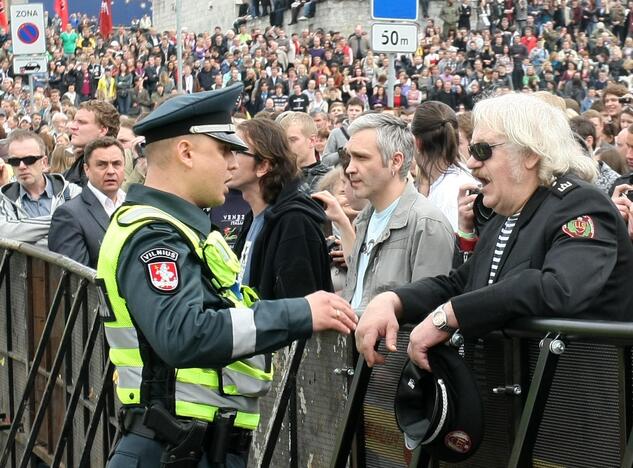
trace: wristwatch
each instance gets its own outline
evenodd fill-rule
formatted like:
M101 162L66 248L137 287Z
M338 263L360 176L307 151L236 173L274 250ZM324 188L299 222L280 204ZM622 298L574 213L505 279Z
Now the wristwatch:
M431 314L431 319L433 324L438 330L446 332L450 334L454 333L457 329L448 325L447 315L443 308L443 305L438 306Z

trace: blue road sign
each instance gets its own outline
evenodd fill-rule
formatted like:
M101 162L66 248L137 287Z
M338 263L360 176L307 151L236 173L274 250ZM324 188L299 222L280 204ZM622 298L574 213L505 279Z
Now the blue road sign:
M416 21L418 17L418 0L372 0L371 7L371 15L373 19L403 21Z
M19 39L26 44L32 44L36 42L39 37L39 29L35 24L27 22L19 26L17 33Z

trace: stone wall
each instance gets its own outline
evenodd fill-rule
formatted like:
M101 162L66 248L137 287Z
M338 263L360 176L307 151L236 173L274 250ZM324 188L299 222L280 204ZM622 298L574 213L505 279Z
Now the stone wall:
M327 31L339 31L347 36L352 33L356 24L361 24L367 33L371 33L370 0L323 0L318 3L315 17L305 21L301 21L294 25L290 25L290 10L284 12L284 27L289 35L294 32L298 32L307 27L314 29L320 27ZM185 30L198 32L207 31L213 31L215 26L220 26L225 31L232 26L237 16L238 7L242 0L181 0L182 6L182 25ZM176 17L175 10L176 0L153 0L153 23L158 31L175 30ZM270 24L269 16L252 19L248 25L250 29L259 27L262 31ZM443 3L443 0L431 0L430 5L430 16L441 24L437 17Z
M290 10L284 12L284 27L289 36L294 32L298 32L307 27L313 30L320 27L327 31L339 31L347 36L352 33L356 24L361 24L366 31L370 31L370 0L326 0L317 4L316 9L316 15L306 21L300 21L294 25L289 25L291 17ZM268 16L251 20L252 27L258 27L263 29L270 24Z
M213 31L215 26L221 26L223 30L230 28L237 16L238 7L241 2L238 0L181 0L182 7L181 12L181 22L184 30L198 32ZM158 31L171 30L176 30L176 15L175 0L153 0L153 23Z
M370 0L325 0L318 3L315 17L290 26L290 10L284 12L284 27L288 33L298 32L307 27L314 29L320 27L327 31L339 31L347 35L351 34L356 24L361 24L366 31L370 33ZM182 0L182 26L190 31L212 31L215 26L221 26L223 30L231 27L236 17L240 0ZM153 0L153 22L158 31L175 30L175 0ZM258 27L263 29L270 24L268 16L255 19L249 22L249 28ZM432 17L439 9L442 1L431 1Z

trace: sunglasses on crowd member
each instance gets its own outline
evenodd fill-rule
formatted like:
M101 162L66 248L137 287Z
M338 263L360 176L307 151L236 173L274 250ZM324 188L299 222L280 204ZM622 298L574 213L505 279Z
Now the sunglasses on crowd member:
M33 165L36 162L44 157L44 155L40 155L36 156L32 155L33 156L17 157L9 157L6 162L13 167L19 167L22 162L27 166Z
M469 145L468 149L470 156L471 156L478 161L482 162L488 160L492 156L492 152L493 148L502 145L506 143L504 142L495 144L491 144L484 142L480 142Z
M251 152L243 150L239 150L234 152L235 155L239 154L256 159L259 159L257 155Z

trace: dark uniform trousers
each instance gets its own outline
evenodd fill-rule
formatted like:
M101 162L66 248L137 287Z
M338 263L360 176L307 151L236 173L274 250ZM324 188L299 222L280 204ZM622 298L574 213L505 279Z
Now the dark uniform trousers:
M121 438L109 460L107 466L109 468L156 468L160 467L160 459L163 451L163 447L158 441L135 434L129 433ZM247 464L247 460L237 455L228 453L225 465L209 464L204 454L197 466L199 468L245 468Z

